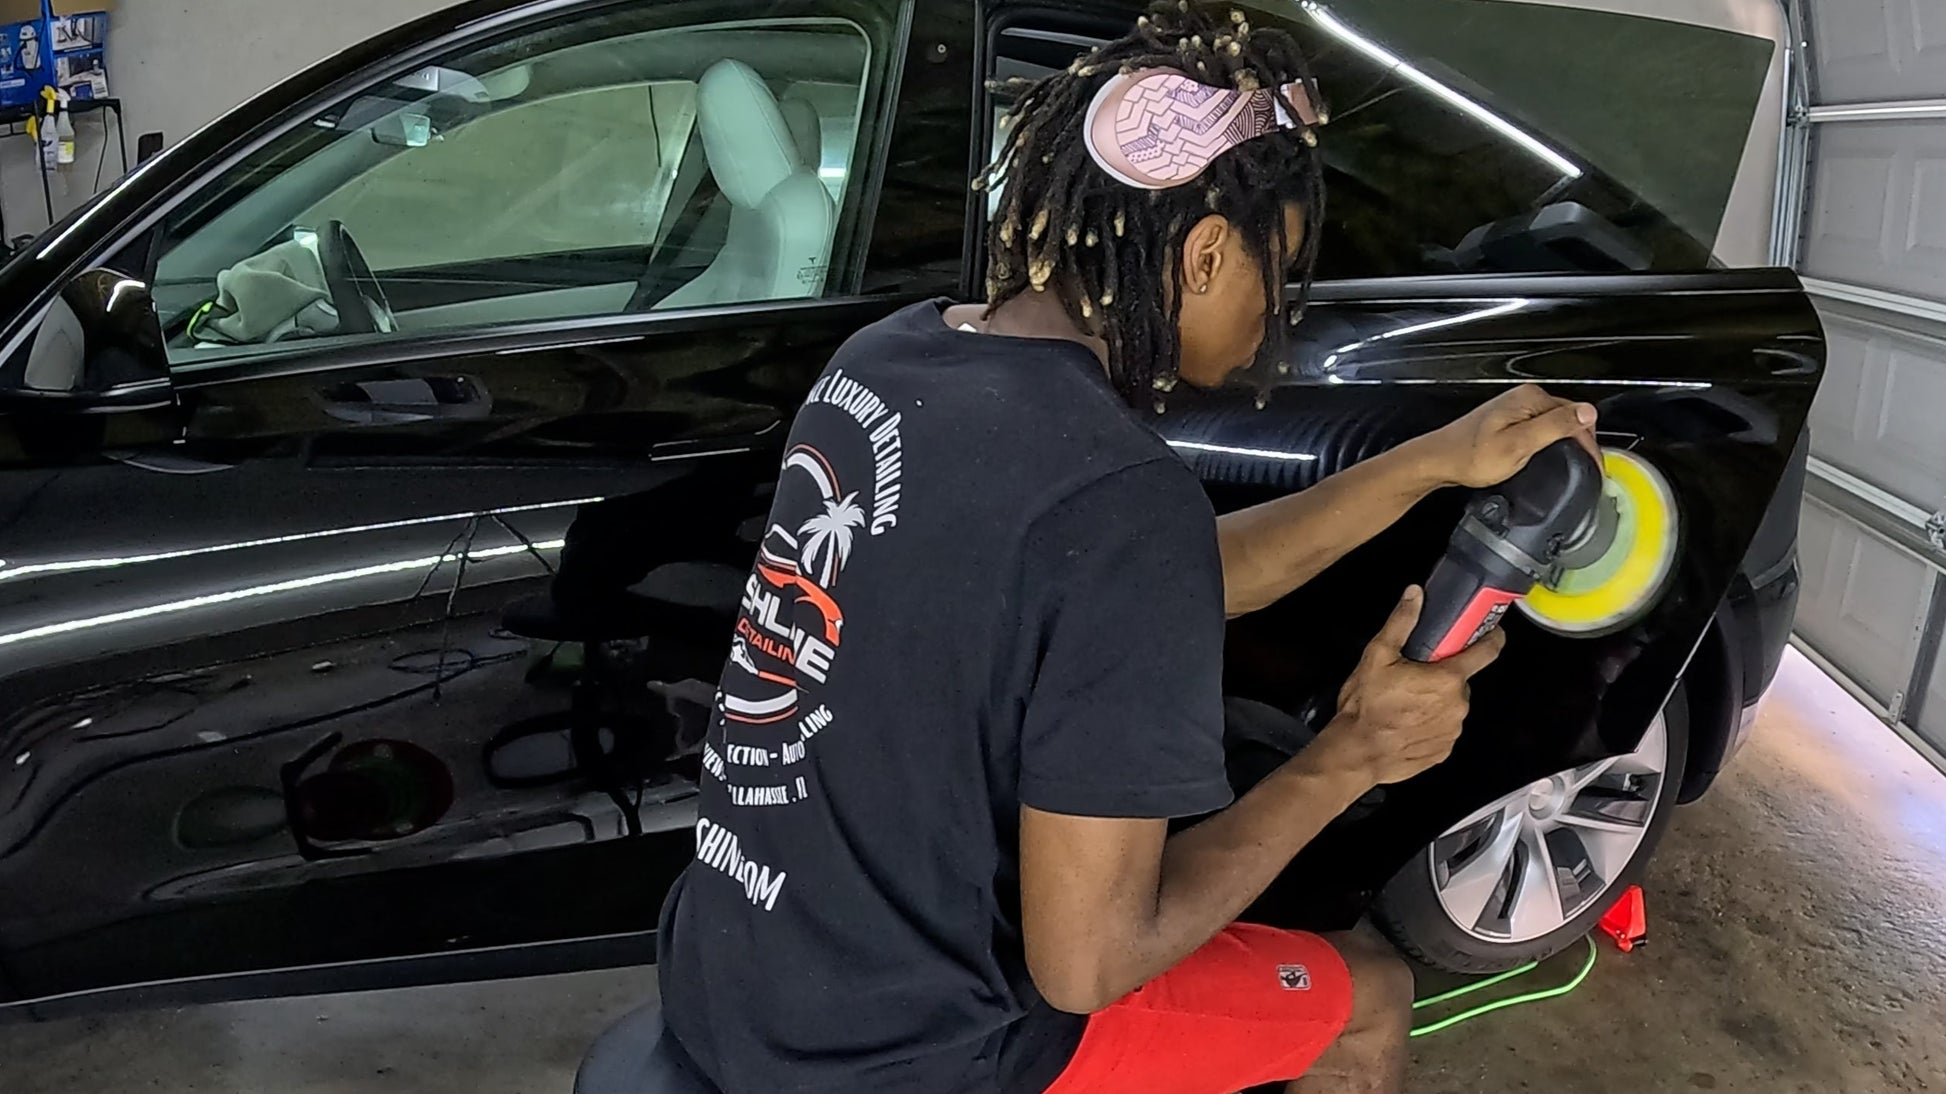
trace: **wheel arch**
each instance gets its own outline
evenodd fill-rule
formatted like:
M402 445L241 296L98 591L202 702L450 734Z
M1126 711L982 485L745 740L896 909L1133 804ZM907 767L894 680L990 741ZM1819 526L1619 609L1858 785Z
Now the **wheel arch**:
M1683 779L1677 801L1683 805L1694 801L1709 789L1725 762L1735 733L1741 705L1742 659L1736 655L1731 636L1739 630L1726 605L1717 612L1679 682L1677 694L1683 696L1687 706L1689 738Z

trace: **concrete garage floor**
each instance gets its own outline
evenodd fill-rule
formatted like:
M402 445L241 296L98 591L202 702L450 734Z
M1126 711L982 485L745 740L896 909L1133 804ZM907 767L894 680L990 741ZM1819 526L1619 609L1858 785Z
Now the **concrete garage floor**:
M1415 1043L1414 1094L1532 1090L1625 1094L1655 1091L1869 1092L1946 1090L1946 780L1793 651L1751 744L1709 797L1679 814L1648 879L1652 945L1626 957L1607 948L1588 983L1564 999L1495 1014ZM628 970L493 984L266 1002L0 1028L0 1092L54 1094L190 1091L226 1094L567 1094L579 1054L596 1031L650 989L649 970ZM1530 976L1536 987L1573 962Z
M1626 957L1606 946L1590 979L1571 997L1491 1015L1416 1043L1414 1094L1531 1090L1628 1093L1702 1090L1867 1094L1884 1091L1946 1091L1946 779L1793 649L1749 743L1708 796L1679 812L1646 878L1651 944Z

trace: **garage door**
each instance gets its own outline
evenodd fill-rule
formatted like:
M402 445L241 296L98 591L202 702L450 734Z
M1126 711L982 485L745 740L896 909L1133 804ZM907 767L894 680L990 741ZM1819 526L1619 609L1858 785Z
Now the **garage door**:
M1828 326L1829 363L1812 422L1811 478L1801 526L1802 597L1798 617L1798 643L1944 767L1946 760L1946 663L1937 655L1946 614L1946 441L1946 3L1941 0L1807 0L1793 14L1810 54L1796 75L1797 120L1787 141L1779 215L1794 246L1776 257L1795 261Z

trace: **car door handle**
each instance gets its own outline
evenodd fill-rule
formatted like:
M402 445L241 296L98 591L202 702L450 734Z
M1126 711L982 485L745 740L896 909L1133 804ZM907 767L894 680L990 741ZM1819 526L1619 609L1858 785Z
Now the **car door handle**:
M359 381L326 388L318 393L323 410L332 417L355 425L395 425L440 420L483 420L491 415L492 399L484 385L470 376L434 376L414 378Z
M197 475L230 470L234 468L233 464L211 462L178 452L156 450L152 451L112 451L103 453L105 458L127 466L160 474L179 475Z

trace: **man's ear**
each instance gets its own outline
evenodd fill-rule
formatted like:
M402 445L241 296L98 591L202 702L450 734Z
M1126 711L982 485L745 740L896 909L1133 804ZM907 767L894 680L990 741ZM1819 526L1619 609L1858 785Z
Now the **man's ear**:
M1228 221L1220 215L1209 214L1197 222L1190 230L1184 242L1181 269L1182 288L1188 294L1206 293L1222 270L1224 251L1233 230Z

